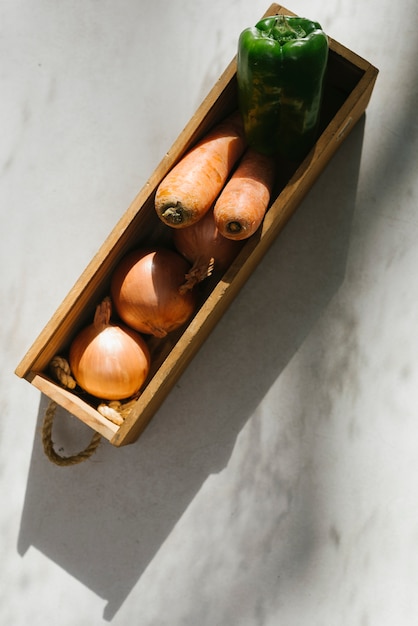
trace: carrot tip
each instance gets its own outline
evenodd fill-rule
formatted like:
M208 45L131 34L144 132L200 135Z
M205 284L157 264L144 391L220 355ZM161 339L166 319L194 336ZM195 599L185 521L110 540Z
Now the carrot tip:
M169 207L163 211L161 215L164 221L173 225L178 225L184 223L185 219L183 211L181 207Z
M226 227L227 232L231 233L232 234L237 234L241 232L242 230L242 225L237 221L232 221L228 223Z

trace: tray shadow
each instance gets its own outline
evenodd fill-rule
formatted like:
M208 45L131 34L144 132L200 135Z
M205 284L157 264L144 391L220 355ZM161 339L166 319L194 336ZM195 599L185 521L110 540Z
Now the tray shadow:
M58 468L49 462L42 451L41 438L42 420L49 401L41 396L18 543L18 552L23 556L31 545L106 601L103 618L111 621L208 477L226 467L239 433L267 392L299 348L315 322L343 281L356 195L365 121L363 116L233 303L136 444L117 449L104 442L89 461L67 468ZM74 453L88 442L92 433L86 426L58 408L53 437L58 447L63 445L66 454Z

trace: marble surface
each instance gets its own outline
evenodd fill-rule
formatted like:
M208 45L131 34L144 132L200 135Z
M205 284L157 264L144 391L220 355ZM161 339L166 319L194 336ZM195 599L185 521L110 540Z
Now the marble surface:
M161 626L415 626L418 622L418 224L417 204L418 10L415 0L406 0L395 8L387 0L366 2L303 0L285 5L295 12L320 21L331 36L378 66L380 73L367 113L336 155L137 443L119 450L104 442L90 461L69 469L52 465L41 450L40 431L47 400L13 370L232 57L240 31L257 20L269 6L259 0L224 2L74 0L70 3L22 0L0 2L0 105L2 126L0 150L1 282L0 475L2 496L1 525L0 623L12 626L76 625ZM85 445L92 432L65 412L58 412L55 437L67 450Z

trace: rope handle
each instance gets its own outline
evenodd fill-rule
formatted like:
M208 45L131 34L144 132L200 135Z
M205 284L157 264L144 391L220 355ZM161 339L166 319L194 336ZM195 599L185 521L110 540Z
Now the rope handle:
M52 429L57 407L56 402L50 401L44 416L42 428L42 441L44 452L50 461L59 466L71 466L77 464L90 458L97 448L100 443L101 439L100 433L95 432L88 446L83 451L71 456L62 456L57 453L54 448L54 444L52 438Z
M53 422L55 418L57 406L56 402L51 400L46 410L43 421L42 432L42 442L44 451L49 460L55 464L61 466L68 466L77 464L88 459L96 450L101 440L101 433L95 433L86 449L74 455L68 457L59 455L55 450L52 435ZM55 356L49 364L49 368L54 378L66 388L70 390L76 388L76 382L72 375L71 369L67 360L60 356Z
M57 465L66 466L77 464L89 458L95 452L100 442L102 436L98 433L94 434L90 443L87 448L74 456L66 457L61 456L55 451L52 439L52 429L56 411L57 405L55 401L51 401L45 412L42 430L42 440L45 453L48 458ZM119 401L102 402L97 408L99 413L117 425L121 425L131 410L136 401L135 397L123 403ZM49 363L49 370L53 377L65 388L72 390L76 388L77 383L72 374L68 360L60 355L56 355Z
M45 412L42 429L42 442L46 456L57 465L74 465L88 459L96 450L102 437L99 433L95 433L86 449L72 456L65 457L60 455L55 451L52 439L52 428L54 421L57 405L55 401L51 400L48 407ZM113 400L107 403L103 402L97 407L97 411L107 419L119 426L123 423L136 401L136 397L122 403L123 402ZM77 387L77 383L71 371L70 365L65 357L57 355L49 362L49 370L54 379L67 389L73 390Z

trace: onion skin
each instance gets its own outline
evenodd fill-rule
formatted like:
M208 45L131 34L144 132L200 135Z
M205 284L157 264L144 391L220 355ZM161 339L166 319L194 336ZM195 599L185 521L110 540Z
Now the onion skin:
M96 397L106 400L119 400L128 398L138 393L147 378L150 367L150 354L145 340L135 331L124 326L110 323L110 316L111 306L110 301L108 297L97 307L94 322L80 331L71 344L69 354L69 364L74 377L81 388Z
M111 294L115 308L122 321L132 328L142 333L149 334L162 338L172 331L183 325L193 314L196 308L196 296L191 290L186 293L180 293L180 287L184 281L184 277L190 268L190 264L177 252L167 248L160 248L135 250L127 254L115 269L111 282Z
M215 271L223 271L227 269L241 249L243 242L225 238L218 229L214 219L213 208L197 222L181 229L176 229L173 234L173 241L177 251L191 263L192 267L185 276L186 280L181 288L182 292L186 291L209 276Z

